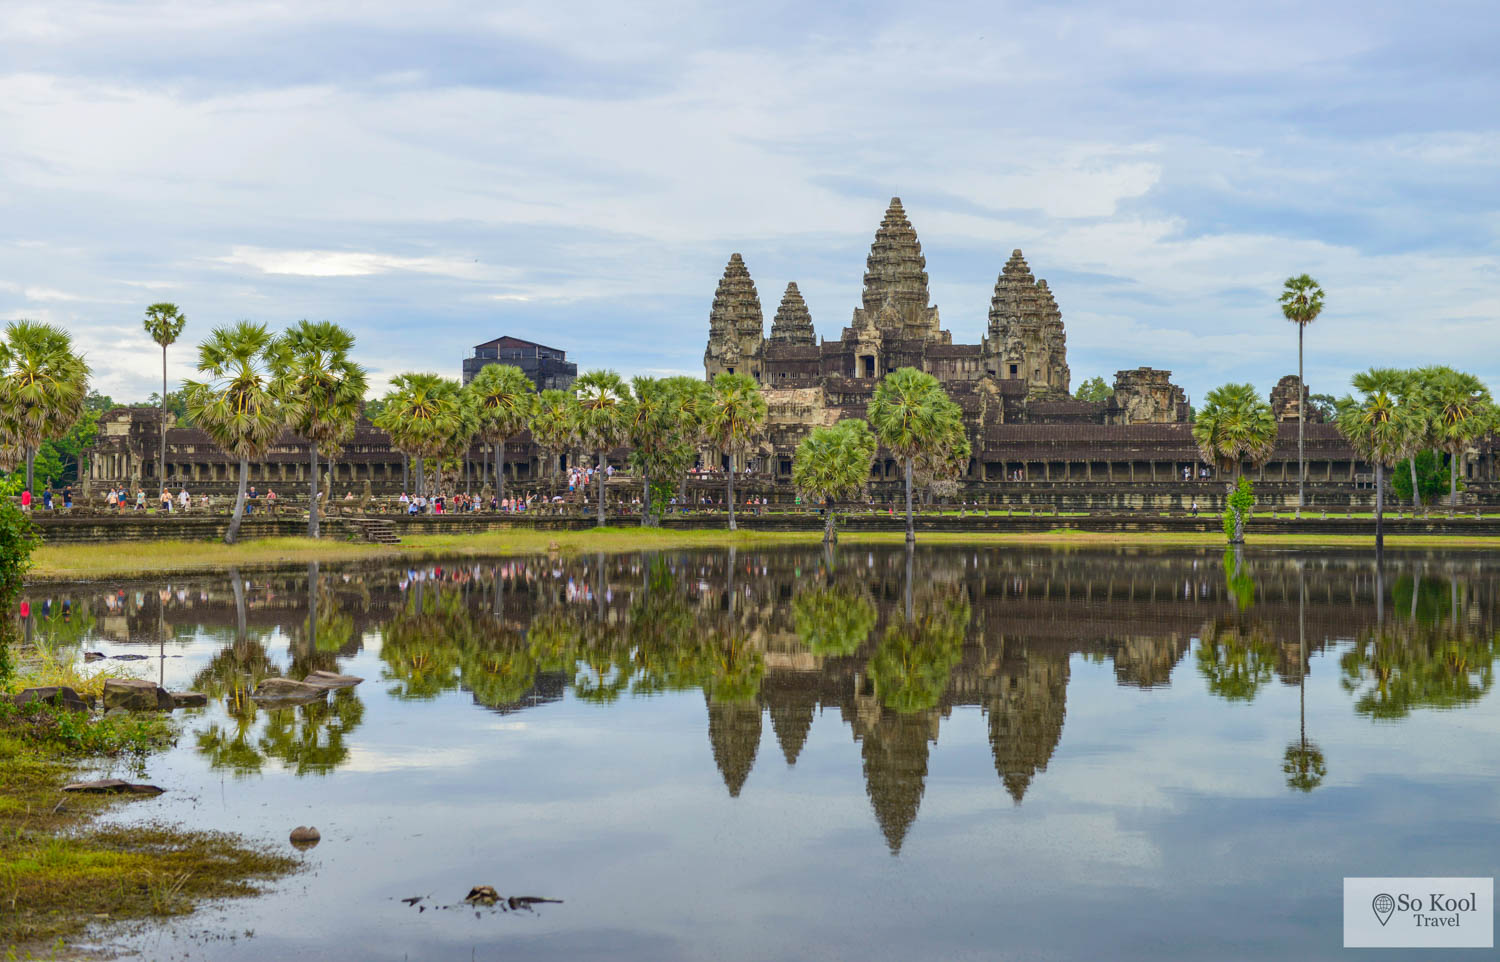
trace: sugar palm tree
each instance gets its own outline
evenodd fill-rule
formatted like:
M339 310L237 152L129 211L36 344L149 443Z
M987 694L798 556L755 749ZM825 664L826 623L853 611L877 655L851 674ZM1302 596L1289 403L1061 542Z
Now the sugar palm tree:
M679 487L679 499L682 504L687 504L687 492L686 488L688 473L697 460L698 446L706 442L705 421L712 393L711 384L699 378L683 375L664 379L663 384L668 388L673 416L678 420L678 428L690 448L675 474Z
M590 371L576 380L573 386L576 402L572 410L576 434L582 446L596 453L597 507L597 524L602 527L606 522L605 495L607 452L625 443L629 437L631 399L629 391L622 379L613 371Z
M719 373L712 382L703 420L704 436L714 448L725 456L728 462L726 472L728 519L729 530L736 530L733 482L735 467L735 455L747 452L758 442L765 428L768 408L760 387L753 377L742 373Z
M330 458L337 457L345 443L352 438L359 417L367 384L366 370L348 358L356 339L344 328L331 322L311 322L303 319L278 338L267 352L274 378L273 389L280 402L287 426L308 441L310 463L308 537L319 537L318 460L320 452Z
M417 490L420 495L429 494L425 467L427 459L439 458L448 452L460 417L460 388L457 382L431 373L405 373L392 378L390 391L384 398L384 406L374 423L389 434L395 447L414 460L417 470Z
M1273 450L1277 434L1275 418L1269 405L1250 384L1225 384L1207 393L1204 406L1196 413L1192 427L1192 434L1202 457L1219 469L1233 472L1228 485L1233 488L1247 460L1254 464L1263 463Z
M903 367L886 376L876 388L868 407L868 419L881 443L905 463L906 539L909 544L915 540L912 506L914 468L919 458L936 465L944 462L943 452L963 438L961 410L948 397L934 376L910 367Z
M1429 377L1427 372L1421 369L1400 371L1393 390L1398 403L1408 414L1407 443L1401 455L1408 463L1412 487L1412 501L1414 510L1422 507L1420 485L1417 470L1417 455L1433 442L1434 434L1433 414L1431 404L1433 378Z
M1478 378L1468 373L1444 369L1432 380L1430 394L1432 436L1450 456L1450 515L1457 502L1457 480L1461 467L1461 460L1470 444L1478 437L1493 429L1496 413L1488 389Z
M169 302L158 302L147 307L143 321L144 328L151 337L162 349L162 388L160 404L158 473L159 490L166 490L165 464L165 449L167 386L167 348L176 341L185 326L186 318L177 305Z
M1305 402L1307 396L1304 377L1303 354L1304 329L1318 317L1324 307L1324 292L1312 277L1304 274L1286 279L1279 299L1285 319L1298 325L1298 453L1299 463L1298 486L1298 509L1305 507L1305 481L1306 475L1304 446Z
M224 540L231 545L237 540L244 512L250 460L259 460L282 430L284 422L273 388L273 375L267 355L274 339L265 326L242 320L232 326L215 328L199 346L198 372L207 376L202 380L188 380L184 385L188 415L197 426L204 430L225 453L239 462L238 492L230 525Z
M669 380L637 376L632 382L633 402L630 412L628 438L631 448L631 466L641 475L643 504L641 519L642 527L659 522L659 515L652 510L652 483L664 479L677 477L689 468L694 460L697 429L692 417L686 416L675 387Z
M1394 464L1410 444L1412 433L1418 428L1408 413L1396 401L1396 390L1400 382L1400 373L1390 369L1373 369L1354 375L1352 385L1361 395L1357 398L1347 395L1338 402L1337 426L1356 453L1374 466L1376 493L1375 508L1377 557L1383 550L1383 511L1384 469Z
M558 467L557 458L576 442L572 410L577 401L572 394L558 389L548 389L540 392L530 418L529 428L534 441L547 455L547 475L555 477Z
M18 459L25 462L27 491L34 487L34 464L37 451L42 442L64 436L82 414L88 390L89 367L73 349L70 336L62 329L46 323L20 320L7 324L0 347L0 460L12 467Z
M827 514L823 542L830 545L837 542L835 499L855 494L867 484L878 444L866 421L856 419L843 419L833 426L815 428L797 447L793 463L792 480L798 490L810 499L823 503Z
M512 365L490 364L484 366L465 389L470 394L479 426L478 434L482 442L493 445L497 500L504 497L505 445L508 439L527 429L537 398L534 384L519 368Z

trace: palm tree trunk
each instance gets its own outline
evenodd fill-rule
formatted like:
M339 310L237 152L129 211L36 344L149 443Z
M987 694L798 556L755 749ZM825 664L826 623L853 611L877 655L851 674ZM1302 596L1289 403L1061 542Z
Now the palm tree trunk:
M1307 394L1304 381L1303 344L1305 325L1299 322L1298 327L1298 389L1299 393L1298 406L1298 456L1299 464L1298 487L1298 511L1305 507L1305 463L1304 442L1305 404Z
M26 491L34 491L34 471L35 449L29 446L25 449L26 467Z
M728 466L726 471L727 489L728 528L731 532L736 530L733 480L734 472L733 456L730 455Z
M234 508L230 524L225 537L225 544L236 544L243 517L246 501L249 466L248 459L241 459L239 463L239 485Z
M1377 560L1383 551L1383 464L1377 461L1375 465L1375 480L1376 486L1375 509L1376 533L1375 541Z
M1412 485L1412 498L1414 511L1422 507L1421 496L1419 488L1416 466L1416 456L1414 452L1408 459Z
M1450 486L1449 509L1449 518L1453 516L1457 501L1457 475L1459 468L1459 452L1456 448L1450 455Z
M403 471L402 480L402 489L403 493L409 492L409 475L410 463L409 456L403 452L402 457L402 467Z
M825 525L825 531L823 540L825 545L835 544L837 541L836 526L836 519L834 509L834 505L832 499L825 499L825 509L827 515Z
M505 441L502 439L495 444L495 481L497 502L504 498L505 462Z
M640 526L644 527L649 526L650 522L651 505L650 498L650 479L648 474L643 469L642 473L643 495Z
M166 490L165 465L166 398L167 392L167 349L165 343L162 347L162 369L163 377L159 421L159 447L158 474L159 490Z
M425 458L419 458L416 463L416 495L421 496L426 496L425 467Z
M310 441L310 496L308 526L308 537L315 539L319 537L318 475L318 453L316 444Z
M906 542L911 544L915 542L913 515L913 458L909 455L905 460L905 499L906 521Z
M604 450L600 449L597 453L596 469L598 502L597 507L597 523L600 528L606 525L605 497L605 469L606 463Z

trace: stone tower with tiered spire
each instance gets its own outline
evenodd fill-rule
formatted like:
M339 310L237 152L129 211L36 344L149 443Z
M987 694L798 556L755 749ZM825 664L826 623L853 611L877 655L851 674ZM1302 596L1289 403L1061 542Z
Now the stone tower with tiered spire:
M739 253L732 253L715 294L710 314L710 333L704 361L706 374L711 381L719 372L744 373L759 378L760 351L764 338L764 319L756 287Z
M1024 380L1033 395L1068 394L1070 374L1066 359L1066 339L1060 311L1045 280L1035 280L1020 250L1016 248L998 276L989 313L988 335L982 343L988 372L999 378Z
M809 310L795 282L790 282L787 287L772 324L769 340L778 343L813 345L817 342Z
M938 308L929 304L928 278L919 240L899 198L893 197L875 236L868 256L861 307L855 310L850 328L857 331L873 325L878 329L882 340L917 340L951 344L951 335L941 329Z

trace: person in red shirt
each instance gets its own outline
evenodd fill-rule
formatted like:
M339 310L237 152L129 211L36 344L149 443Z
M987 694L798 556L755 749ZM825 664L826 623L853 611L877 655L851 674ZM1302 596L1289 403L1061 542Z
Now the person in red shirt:
M32 507L32 494L28 488L22 492L21 499L21 506L23 511L30 511Z

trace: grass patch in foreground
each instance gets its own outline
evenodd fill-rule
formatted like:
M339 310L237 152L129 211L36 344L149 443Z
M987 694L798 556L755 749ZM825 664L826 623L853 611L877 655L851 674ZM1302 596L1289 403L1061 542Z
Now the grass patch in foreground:
M98 922L168 916L189 912L202 900L256 893L256 882L286 874L297 866L294 858L249 846L233 836L210 832L192 832L161 825L93 827L92 817L114 804L151 804L147 800L63 794L60 787L79 776L79 758L104 755L141 756L164 743L171 734L165 722L155 717L99 719L40 706L20 710L0 705L0 946L12 959L30 951L46 951Z
M517 528L497 531L410 535L399 545L363 544L301 538L263 539L230 546L217 542L165 542L43 546L36 551L28 581L79 580L149 574L283 567L310 562L388 561L543 553L554 543L562 553L634 551L700 547L814 545L822 541L819 530L783 532L713 529L678 530L634 527L611 527L570 531L554 531ZM1044 532L920 532L918 544L1205 546L1223 547L1222 532L1131 531L1091 532L1061 527ZM1250 546L1373 547L1373 534L1251 534ZM1387 547L1500 548L1500 536L1386 534ZM840 531L840 544L900 544L905 535L898 530L879 532Z

